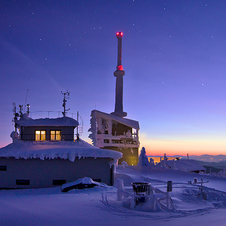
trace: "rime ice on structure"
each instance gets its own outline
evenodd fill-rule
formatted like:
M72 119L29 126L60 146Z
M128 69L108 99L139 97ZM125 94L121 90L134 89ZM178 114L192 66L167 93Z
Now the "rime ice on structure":
M127 115L127 113L123 111L123 77L125 74L122 64L122 42L123 32L117 32L116 36L118 40L118 53L116 71L113 73L116 78L115 101L115 110L110 114L95 110L91 111L91 119L90 121L91 127L88 131L92 133L88 137L92 139L93 146L94 145L101 148L119 151L123 154L123 158L120 159L119 162L126 161L130 165L137 165L138 161L139 135L138 137L139 127L139 122L137 121L125 118Z
M139 159L138 165L141 166L151 166L150 162L148 161L148 157L146 156L146 152L144 147L143 147L140 154Z

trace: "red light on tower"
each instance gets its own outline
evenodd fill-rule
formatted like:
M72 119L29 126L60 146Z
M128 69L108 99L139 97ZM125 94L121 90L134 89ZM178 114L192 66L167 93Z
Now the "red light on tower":
M118 37L123 37L123 32L117 32L116 35Z
M127 116L127 112L123 112L123 76L125 75L125 71L123 70L122 61L122 42L123 32L116 32L116 37L118 41L118 51L116 71L115 70L114 75L116 78L116 87L115 106L115 110L112 114L123 118L123 117Z
M122 62L121 64L122 60L122 42L123 32L118 32L117 31L116 36L118 40L118 56L117 60L118 58L117 66L117 70L122 71L123 71Z
M117 68L117 70L119 70L123 71L123 66L122 65L118 65Z

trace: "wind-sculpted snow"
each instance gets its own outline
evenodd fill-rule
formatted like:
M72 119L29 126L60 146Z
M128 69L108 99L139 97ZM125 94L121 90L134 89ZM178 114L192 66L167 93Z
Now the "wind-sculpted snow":
M205 168L201 165L197 162L197 161L189 159L190 160L183 159L181 159L177 161L171 160L167 161L166 164L171 168L177 170L190 171L203 170L204 172Z
M5 147L0 149L0 157L13 157L17 159L21 158L25 159L29 159L36 158L43 160L48 159L54 159L59 158L64 159L68 159L73 162L76 158L80 159L81 158L86 158L90 157L95 158L113 158L115 163L118 159L122 157L122 154L119 152L110 150L102 149L95 147L82 140L73 142L68 141L50 142L49 141L43 142L36 142L38 141L33 142L17 140L17 141L10 144Z
M188 226L186 225L198 226L202 225L209 226L224 226L226 213L226 180L218 177L211 177L185 172L173 170L150 170L146 167L127 167L123 168L117 168L116 179L123 178L126 190L133 195L132 187L130 183L140 181L149 182L155 189L155 196L145 209L139 208L130 208L126 199L121 201L117 201L117 189L114 187L106 186L102 187L98 186L90 189L72 190L66 193L61 192L60 187L43 189L0 190L0 213L1 225L21 225L25 226L52 225L56 226L65 225L77 225L110 226L137 225L148 226L152 225L161 226ZM173 189L171 196L175 209L171 210L162 209L162 205L158 205L154 211L148 211L152 204L156 203L156 199L163 197L166 192L166 180L173 180ZM211 181L205 185L204 190L207 195L207 201L200 195L199 185L190 184L186 181L196 177L199 182L201 178ZM81 181L90 182L83 178ZM160 201L165 206L164 200Z
M210 209L221 208L226 208L226 180L206 175L170 170L165 170L161 171L154 169L150 170L144 167L128 167L126 168L118 168L115 176L115 180L123 178L125 182L125 186L129 187L129 183L130 185L134 180L141 182L146 182L150 183L154 188L154 193L159 199L166 193L167 181L172 180L173 182L173 190L170 194L177 211L195 211L198 209L206 210L210 208ZM195 184L188 181L192 178L196 178L198 182L199 180L208 181L208 183L205 183L202 188L199 183ZM129 209L129 205L127 202L127 206ZM225 185L224 189L221 188Z

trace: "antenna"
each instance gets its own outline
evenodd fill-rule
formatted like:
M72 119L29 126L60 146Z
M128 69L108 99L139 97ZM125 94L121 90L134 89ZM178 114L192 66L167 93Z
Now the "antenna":
M20 108L19 113L20 118L22 118L23 114L23 105L19 105L19 110Z
M77 132L76 137L77 135L77 141L79 141L79 137L78 126L77 127ZM79 112L77 110L77 122L79 119Z
M76 135L77 139L78 142L80 138L80 136L83 132L83 120L79 113L79 111L77 111L77 122L79 122L79 124L76 129L77 131Z
M64 96L63 102L62 107L63 105L64 111L62 113L65 118L67 111L71 110L69 109L71 108L67 109L66 108L66 103L68 98L69 100L70 92L69 93L67 89L67 92L63 93L61 90L61 92Z
M28 108L27 101L28 93L29 89L27 89L26 96L25 95L25 99L24 112L26 109L27 106Z
M83 120L81 116L80 115L80 119L81 123L79 129L79 133L82 134L83 134Z
M27 112L26 110L27 116L29 116L30 112L30 106L31 105L27 104Z
M17 103L13 102L13 112L14 118L13 119L15 130L16 133L17 131L17 120L19 119L16 119L20 116L19 115L16 111L16 104Z

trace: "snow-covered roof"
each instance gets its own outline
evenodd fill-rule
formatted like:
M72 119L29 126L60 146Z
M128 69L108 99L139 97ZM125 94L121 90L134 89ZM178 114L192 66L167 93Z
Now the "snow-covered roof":
M17 124L20 126L71 126L76 127L80 124L74 119L69 117L49 118L46 118L34 119L27 117L23 116L20 120L17 121Z
M42 142L32 141L34 142L29 141L15 140L14 142L0 149L0 157L13 157L17 159L21 158L26 159L30 159L35 158L43 160L46 159L54 159L59 158L64 159L68 159L73 162L77 158L86 158L90 157L95 158L112 158L115 162L122 157L122 153L116 151L103 149L98 148L93 146L82 140L73 142L74 141L64 141L54 142L48 141Z
M205 170L205 168L196 161L194 160L188 159L190 160L185 159L181 159L176 161L175 162L175 166L177 170L181 170L190 172L193 171L198 171ZM173 162L173 160L168 160L170 161L166 161L166 164L172 168L174 167Z
M107 117L109 117L115 120L116 121L128 126L136 129L139 129L139 122L137 121L125 118L122 118L117 116L113 114L110 114L102 112L97 110L93 110L93 112L97 113L101 115L101 114Z

